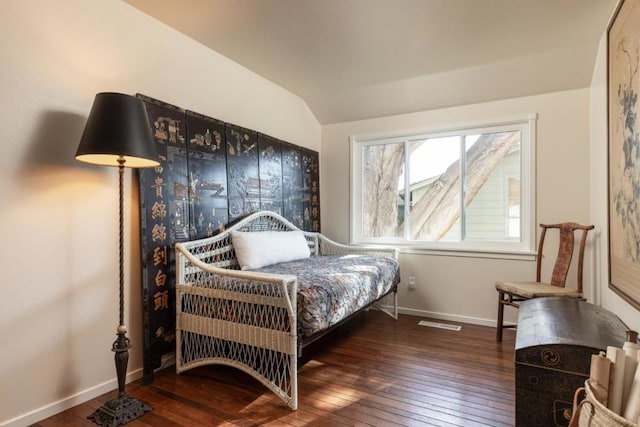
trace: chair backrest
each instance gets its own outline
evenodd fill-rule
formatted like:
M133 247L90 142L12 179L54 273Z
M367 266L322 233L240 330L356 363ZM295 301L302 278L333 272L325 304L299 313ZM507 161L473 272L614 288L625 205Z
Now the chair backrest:
M583 267L584 255L588 231L594 229L593 225L586 226L571 222L555 224L540 224L542 230L538 247L536 281L541 282L541 269L543 249L546 233L548 229L559 229L559 247L551 279L548 283L557 286L564 287L566 282L567 277L573 254L575 243L574 235L576 230L582 230L580 246L578 255L577 286L577 291L582 293L583 289Z

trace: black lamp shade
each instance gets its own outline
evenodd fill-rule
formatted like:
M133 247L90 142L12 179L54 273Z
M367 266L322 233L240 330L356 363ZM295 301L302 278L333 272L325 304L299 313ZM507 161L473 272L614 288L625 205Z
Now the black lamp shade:
M124 166L128 167L139 168L151 167L159 165L154 138L149 123L148 117L142 100L129 95L117 93L98 93L95 98L75 158L80 161L107 166L121 166L119 159L124 161Z

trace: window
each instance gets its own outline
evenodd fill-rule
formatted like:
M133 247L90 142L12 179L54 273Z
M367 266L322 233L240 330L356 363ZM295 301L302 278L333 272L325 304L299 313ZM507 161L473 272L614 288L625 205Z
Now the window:
M392 244L424 249L493 252L532 252L535 239L534 214L534 148L535 116L527 119L501 124L423 133L399 137L369 138L351 137L351 240L355 243Z

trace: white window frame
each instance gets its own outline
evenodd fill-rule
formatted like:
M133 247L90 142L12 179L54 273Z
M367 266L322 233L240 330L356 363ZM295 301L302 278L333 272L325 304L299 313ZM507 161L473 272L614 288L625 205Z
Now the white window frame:
M536 231L535 220L535 151L537 114L533 113L526 116L505 121L464 126L442 130L425 130L418 132L389 135L380 135L350 136L350 240L352 244L370 244L391 245L400 247L402 252L424 252L466 256L499 256L503 255L528 256L535 254ZM364 238L362 233L363 183L363 147L380 144L401 143L423 139L459 135L469 135L511 131L521 131L520 177L521 181L521 241L479 241L441 242L414 241L403 238ZM405 172L405 190L409 184L409 174ZM407 203L405 199L405 219L407 214ZM408 225L405 220L405 237ZM409 163L406 157L405 165ZM465 160L463 155L461 162Z

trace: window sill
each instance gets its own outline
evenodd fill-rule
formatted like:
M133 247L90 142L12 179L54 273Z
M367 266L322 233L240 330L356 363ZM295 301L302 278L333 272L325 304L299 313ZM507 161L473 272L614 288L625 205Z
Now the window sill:
M400 246L399 249L400 254L412 254L434 256L461 257L470 258L477 258L500 259L509 260L532 261L536 260L537 252L520 252L498 251L466 250L451 250L416 248L404 247Z

